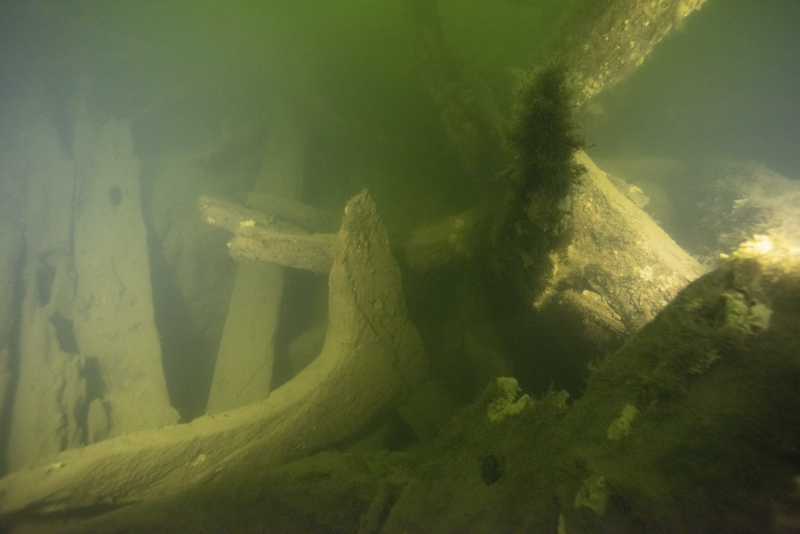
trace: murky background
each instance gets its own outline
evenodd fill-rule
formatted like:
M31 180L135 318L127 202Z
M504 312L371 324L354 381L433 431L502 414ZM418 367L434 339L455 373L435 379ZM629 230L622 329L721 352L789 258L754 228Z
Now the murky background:
M8 235L54 232L51 221L31 219L31 159L78 161L79 124L129 124L131 157L138 161L139 191L155 317L170 403L185 422L205 412L236 266L227 256L225 232L204 225L195 203L201 193L231 197L254 188L266 141L285 110L302 128L303 146L293 192L298 200L335 212L364 188L369 188L393 236L480 205L504 164L502 153L482 163L479 176L467 176L443 129L441 116L415 52L399 3L373 0L331 1L208 2L3 0L0 4L0 159L0 222ZM592 99L576 116L601 168L642 188L651 199L646 209L680 245L696 256L709 258L737 243L731 218L731 202L747 198L775 204L775 191L793 205L800 172L800 4L792 1L711 0L659 45L632 77ZM486 85L502 114L507 116L518 73L542 59L588 2L556 0L443 0L439 2L442 23L452 47L472 76ZM62 235L31 258L31 245L9 260L5 326L10 337L3 362L3 443L7 443L19 381L24 305L33 287L48 290L59 283L62 264L48 259L72 242ZM326 278L292 271L286 274L277 352L286 351L290 340L324 322ZM430 350L445 321L434 315L462 305L446 271L410 282L410 307ZM92 417L91 402L104 396L103 383L91 361L80 363L85 384L73 438L77 444L92 441L84 427ZM48 315L61 354L75 354L72 312L55 310ZM48 153L23 150L38 124L53 131ZM278 358L272 380L275 387L292 376L291 364ZM108 193L113 209L130 198L113 190ZM792 214L781 222L790 234L799 230ZM38 282L24 283L29 262L43 262L31 271ZM63 207L71 209L73 190L68 188ZM470 381L462 399L475 395ZM745 190L732 177L751 184Z

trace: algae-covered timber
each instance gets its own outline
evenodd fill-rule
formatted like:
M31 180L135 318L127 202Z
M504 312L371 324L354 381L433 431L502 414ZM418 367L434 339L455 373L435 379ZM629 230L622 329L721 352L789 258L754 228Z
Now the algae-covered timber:
M586 169L574 160L575 153L585 147L585 143L577 133L577 126L572 120L572 93L566 83L566 65L555 62L536 70L521 82L517 92L516 103L506 136L506 146L513 159L511 165L503 174L508 187L508 193L492 238L493 253L492 268L496 275L515 287L532 302L544 291L553 266L550 254L560 252L569 243L570 233L571 192Z
M793 333L800 318L800 285L796 272L776 272L753 258L738 258L689 285L657 318L638 332L623 348L594 368L585 395L569 407L563 393L550 392L517 415L492 423L485 412L498 393L490 390L461 417L393 507L387 532L422 531L422 517L440 517L431 530L443 532L469 531L560 532L768 532L774 525L773 510L796 497L797 485L792 479L800 469L800 395L800 342ZM481 466L491 458L505 470L491 485L481 478ZM732 328L730 316L757 316L758 328ZM739 306L731 307L731 295L742 295L749 311L743 315ZM764 314L748 312L766 308L771 311L767 328L762 330Z
M514 381L507 378L489 386L480 398L457 416L443 435L425 448L400 453L382 452L363 453L327 452L262 472L257 466L165 500L140 504L80 526L80 532L102 532L125 526L125 532L142 532L157 524L165 533L192 526L228 525L246 513L249 532L295 524L309 531L420 532L666 533L677 532L769 532L776 524L775 509L797 504L795 476L800 469L800 395L800 341L794 333L800 320L800 284L796 263L787 271L742 254L694 282L622 348L594 368L585 396L571 404L564 392L553 391L535 400L515 400ZM730 327L735 315L739 325L748 315L730 301L738 293L750 310L770 309L768 325L758 318L759 328Z

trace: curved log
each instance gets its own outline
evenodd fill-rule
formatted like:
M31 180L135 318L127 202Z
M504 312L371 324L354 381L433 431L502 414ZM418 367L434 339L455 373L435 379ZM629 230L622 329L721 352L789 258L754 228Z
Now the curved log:
M388 235L366 190L348 203L329 280L329 326L321 355L292 380L272 393L265 401L218 414L198 418L191 423L127 435L61 453L43 465L13 473L0 480L0 517L12 522L14 513L32 515L109 505L114 506L157 498L212 480L244 464L276 465L330 446L359 430L375 415L397 404L419 384L426 374L426 360L417 331L407 317L398 267L390 253Z

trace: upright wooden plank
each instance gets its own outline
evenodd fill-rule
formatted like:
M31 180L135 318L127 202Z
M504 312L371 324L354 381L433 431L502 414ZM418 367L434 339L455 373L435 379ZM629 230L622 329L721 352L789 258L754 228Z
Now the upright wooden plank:
M265 399L269 395L274 361L275 339L283 290L283 267L255 261L242 261L238 266L234 287L218 355L207 410L210 414L242 406ZM301 187L305 161L306 137L303 125L288 108L276 112L265 146L264 156L254 187L254 192L295 198Z
M93 373L91 368L85 373L90 387L99 394L88 400L88 435L91 441L135 431L177 423L178 413L171 407L164 377L159 336L155 324L145 223L142 216L138 161L134 154L130 128L127 122L110 121L96 129L85 118L78 121L73 151L76 162L77 186L74 232L74 258L77 281L73 316L75 339L82 355L98 373Z
M26 201L22 209L26 223L24 227L24 253L21 284L22 298L19 329L19 357L7 447L7 466L9 471L32 465L46 457L81 444L80 418L85 402L85 383L81 380L82 358L70 340L68 326L74 287L74 271L70 250L75 180L73 163L61 144L56 129L51 122L39 113L35 103L19 101L18 136L3 164L25 182Z

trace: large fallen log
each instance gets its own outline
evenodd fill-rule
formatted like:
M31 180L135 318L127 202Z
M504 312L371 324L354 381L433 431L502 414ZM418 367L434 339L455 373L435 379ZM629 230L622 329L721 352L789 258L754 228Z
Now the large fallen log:
M329 280L329 326L321 355L295 378L273 392L265 401L211 416L200 417L189 424L130 434L56 455L38 467L17 471L0 480L0 515L6 523L15 521L14 514L34 515L107 505L114 506L157 498L215 479L221 474L246 464L276 465L333 445L357 431L377 414L394 406L412 391L426 374L426 361L417 331L407 318L398 268L390 252L388 237L370 196L365 191L348 203Z
M459 415L441 437L427 447L401 453L382 452L362 454L328 451L272 469L252 469L159 501L144 503L71 526L69 533L209 531L268 532L568 532L572 533L733 532L797 532L791 523L791 506L798 510L798 471L800 467L800 396L800 339L794 334L800 318L800 250L763 235L737 252L734 259L689 285L656 319L635 334L625 346L596 366L583 398L568 404L565 392L551 392L534 401L526 395L519 399L515 380L503 377L490 385L479 399Z
M689 283L705 272L705 268L695 259L678 246L628 195L642 192L636 188L626 194L612 184L607 177L584 152L578 152L575 160L587 169L581 184L575 188L571 202L574 236L564 254L554 256L554 269L546 291L535 303L537 307L556 305L579 311L587 327L600 337L613 336L627 337L650 321Z

